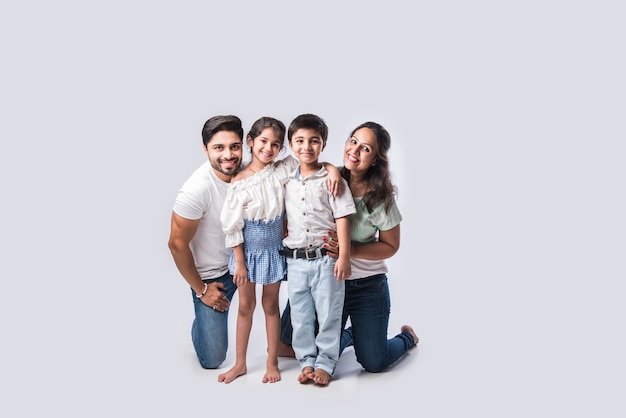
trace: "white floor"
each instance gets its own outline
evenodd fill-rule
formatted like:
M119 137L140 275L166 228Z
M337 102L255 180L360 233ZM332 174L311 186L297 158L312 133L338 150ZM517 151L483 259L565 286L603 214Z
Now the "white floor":
M2 385L5 396L0 408L12 414L3 416L28 417L55 412L69 417L235 415L317 416L329 413L380 415L393 413L430 417L537 417L574 416L623 417L623 337L618 326L624 318L620 293L603 294L603 303L580 282L573 281L569 289L548 283L530 288L522 282L502 285L482 279L480 272L454 268L455 272L412 274L398 263L391 268L392 308L390 330L395 333L404 322L414 326L421 343L387 371L379 374L362 372L350 348L341 356L335 379L326 387L300 384L295 380L299 371L296 360L281 358L282 381L272 384L262 384L266 348L262 316L256 315L249 347L248 374L227 385L217 382L217 376L234 363L234 327L235 315L231 315L231 348L222 370L203 370L198 364L188 335L192 317L191 295L170 260L164 241L154 241L153 259L158 260L147 275L141 265L118 267L134 257L117 253L118 263L102 264L94 283L81 289L80 283L51 282L41 286L41 293L29 296L3 293L5 343L2 348ZM515 275L510 270L497 279L508 280ZM76 271L88 271L88 263L81 263Z
M273 404L279 416L284 415L293 408L304 407L303 415L314 414L318 408L336 405L352 405L355 411L401 411L407 407L405 400L419 385L420 352L424 348L419 346L411 350L399 361L384 373L372 374L362 371L355 358L353 348L348 348L343 354L338 365L336 373L330 384L326 388L311 384L303 385L297 382L299 367L295 359L280 357L282 380L274 384L260 383L265 371L266 350L264 319L259 305L256 310L248 357L248 373L227 385L217 382L217 375L227 370L234 362L235 315L231 315L231 324L230 333L232 344L223 368L216 370L202 370L197 363L188 335L188 324L184 321L183 330L176 330L176 344L172 344L172 365L180 370L175 374L184 379L187 389L199 396L206 390L237 405L237 410L243 413L259 413L259 408L270 411ZM393 329L395 335L404 321L397 322L402 318L394 318ZM281 306L286 300L286 287L281 288ZM237 296L235 296L232 309L236 312Z

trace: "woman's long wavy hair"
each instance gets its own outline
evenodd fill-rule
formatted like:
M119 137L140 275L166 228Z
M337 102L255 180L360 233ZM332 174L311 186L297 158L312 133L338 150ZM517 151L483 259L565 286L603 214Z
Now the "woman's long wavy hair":
M387 154L390 148L390 136L387 130L378 123L369 121L362 124L355 128L348 137L351 138L357 130L364 128L370 129L374 134L377 144L377 154L373 164L368 170L365 176L368 186L368 192L363 196L364 202L369 212L382 203L386 211L390 208L397 190L395 185L392 184L388 156ZM350 178L350 171L343 167L341 167L341 176L349 182Z

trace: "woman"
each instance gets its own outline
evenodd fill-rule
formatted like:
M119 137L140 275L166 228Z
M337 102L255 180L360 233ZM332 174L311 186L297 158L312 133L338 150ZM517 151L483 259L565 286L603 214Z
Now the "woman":
M351 326L342 332L340 352L348 346L353 346L357 360L367 372L379 372L384 370L420 341L410 325L402 326L399 334L387 340L387 336L390 307L390 297L386 274L388 270L385 260L396 254L400 244L400 223L402 219L394 198L395 189L392 183L387 154L390 147L390 135L379 123L366 122L354 129L346 143L344 151L344 166L341 170L342 176L347 180L354 199L357 212L350 216L351 236L351 276L345 281L345 298L342 329L350 318ZM278 356L293 356L290 344L291 336L289 320L290 308L288 303L281 319L281 341L278 352ZM337 241L331 239L325 246L331 255L336 252Z
M384 127L374 122L366 122L354 129L346 143L344 151L344 166L341 170L342 176L347 180L358 212L350 217L351 229L351 259L352 275L346 282L343 320L344 328L349 317L351 326L343 331L341 349L353 344L357 360L367 372L380 372L396 361L419 341L412 327L408 325L402 326L399 334L387 340L387 335L390 307L390 297L386 274L388 270L385 260L393 256L399 248L401 216L395 201L395 188L392 183L387 154L390 147L390 135Z

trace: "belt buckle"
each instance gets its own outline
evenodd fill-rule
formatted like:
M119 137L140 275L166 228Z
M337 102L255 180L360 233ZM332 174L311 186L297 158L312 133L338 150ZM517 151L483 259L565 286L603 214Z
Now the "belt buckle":
M305 249L305 256L307 260L312 259L318 258L317 249L315 248L313 249Z

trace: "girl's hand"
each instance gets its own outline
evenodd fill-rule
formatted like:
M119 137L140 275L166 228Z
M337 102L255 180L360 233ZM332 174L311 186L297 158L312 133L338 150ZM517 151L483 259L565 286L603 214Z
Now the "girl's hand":
M326 183L329 190L335 198L343 193L344 185L338 168L333 165L328 163L324 163L324 165L328 171L328 174Z
M235 266L233 277L233 282L239 287L245 285L248 281L247 270L244 263L244 266L237 264Z

